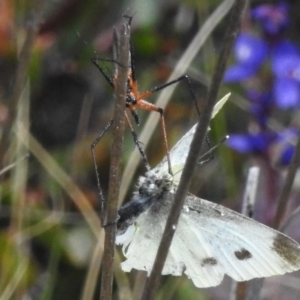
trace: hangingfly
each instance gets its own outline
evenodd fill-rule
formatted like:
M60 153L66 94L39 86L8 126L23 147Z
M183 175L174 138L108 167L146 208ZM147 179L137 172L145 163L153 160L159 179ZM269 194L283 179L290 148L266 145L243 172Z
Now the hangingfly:
M132 43L130 39L130 66L128 66L127 95L126 93L125 105L132 115L134 120L137 125L140 125L140 121L136 110L139 109L149 111L159 112L160 117L162 130L165 148L168 161L169 173L171 173L171 167L169 159L169 152L167 138L164 115L164 111L162 108L155 105L145 99L157 92L169 86L177 83L182 81L186 81L188 85L192 100L193 100L199 115L199 110L197 105L195 96L191 87L190 79L189 79L188 75L183 75L171 81L152 88L144 92L140 93L138 87L135 71L135 64L133 55L134 51ZM115 82L117 78L117 74L110 76L105 72L103 68L98 62L104 61L108 61L113 62L118 64L119 63L115 60L96 58L92 58L92 61L99 70L106 80L111 86L113 89L115 86ZM125 112L125 118L126 122L130 128L134 141L140 152L142 156L146 169L149 171L150 169L146 156L143 150L140 146L140 143L134 130L126 111ZM128 19L128 26L130 26L132 20L132 16L123 16ZM93 143L92 152L99 139L95 139L97 140Z
M188 193L163 270L162 275L170 274L178 277L184 272L198 288L209 287L220 284L225 274L239 282L256 278L282 274L298 270L300 266L300 246L296 241L277 231L236 212L215 203L201 199ZM166 158L156 167L140 178L132 200L119 209L118 232L116 243L121 245L126 259L121 265L124 271L129 272L134 269L147 271L148 275L151 271L166 222L188 152L196 127L194 126L183 136L170 152L170 156L174 176L169 174ZM226 101L229 95L227 95L215 105L214 116Z

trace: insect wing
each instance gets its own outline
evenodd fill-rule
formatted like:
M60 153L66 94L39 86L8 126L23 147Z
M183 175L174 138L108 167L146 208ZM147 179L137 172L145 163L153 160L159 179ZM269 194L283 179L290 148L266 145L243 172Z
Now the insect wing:
M229 209L189 194L186 201L162 274L178 276L184 272L194 283L198 287L210 287L220 284L225 274L238 281L249 280L253 278L267 277L294 271L300 269L300 247L298 243L281 233ZM166 210L170 209L170 203L164 206L158 212L156 208L151 208L137 219L135 231L123 246L123 250L127 260L122 263L122 269L128 272L132 269L144 270L150 274L165 225L167 214ZM174 194L169 193L168 197L174 198Z
M300 246L297 242L285 235L256 221L234 211L206 200L200 199L193 195L186 197L186 207L188 207L188 212L182 213L181 225L176 233L180 244L177 245L185 248L183 252L189 250L191 254L188 261L185 261L186 269L185 273L192 279L196 286L203 287L216 285L220 283L225 273L237 281L243 281L255 278L274 276L297 270L300 268Z

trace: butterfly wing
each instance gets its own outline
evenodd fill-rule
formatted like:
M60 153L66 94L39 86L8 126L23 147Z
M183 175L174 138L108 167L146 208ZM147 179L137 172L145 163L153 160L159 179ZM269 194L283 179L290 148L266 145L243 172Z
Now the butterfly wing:
M167 193L165 198L158 202L138 217L136 221L117 241L118 244L123 244L123 252L127 259L121 263L122 271L130 272L133 269L148 271L148 276L151 271L165 225L170 206L174 195L170 193ZM171 274L177 276L182 274L184 266L179 257L175 252L174 255L169 255L162 274Z
M185 261L186 269L185 273L194 281L195 285L201 287L218 285L221 281L225 273L237 281L245 281L253 278L268 277L274 275L278 275L297 270L300 268L300 248L299 244L287 236L256 221L224 207L202 199L197 198L196 196L191 195L186 198L186 206L189 207L189 212L182 213L181 224L176 232L178 240L178 247L184 245L185 251L189 251L188 261Z
M162 274L180 275L184 272L194 283L198 287L207 287L219 285L225 274L238 281L243 281L255 278L272 276L294 271L300 269L300 246L295 241L281 233L229 209L189 194L187 198ZM129 272L133 268L150 272L152 267L165 224L170 202L158 211L154 208L141 215L137 221L135 231L128 242L123 245L124 252L127 258L122 264L122 269ZM173 198L174 194L168 193L169 198Z
M180 179L182 172L183 167L187 158L192 140L196 129L197 124L195 124L175 145L170 152L170 158L173 172L174 176L174 183L178 183ZM159 176L168 172L168 167L167 158L165 157L158 166L154 168L151 172L155 172ZM212 115L212 119L216 115L230 97L230 93L226 94L221 100L219 100L215 106Z

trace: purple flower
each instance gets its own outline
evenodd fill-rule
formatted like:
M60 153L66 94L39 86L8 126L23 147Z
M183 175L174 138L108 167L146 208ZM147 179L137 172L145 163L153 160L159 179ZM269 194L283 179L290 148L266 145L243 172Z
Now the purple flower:
M226 143L229 147L239 152L246 153L251 153L255 154L268 152L267 151L270 144L274 139L274 135L267 133L251 133L249 134L232 134L229 139Z
M265 58L267 54L267 46L265 42L261 39L256 37L249 34L242 33L237 37L234 49L234 53L237 60L240 64L247 65L251 65L260 66L261 63Z
M282 109L287 109L300 106L300 87L298 82L294 80L286 78L277 78L274 80L273 87L273 91L275 100L278 107Z
M268 49L266 42L258 38L248 34L240 34L237 38L234 48L234 54L238 64L232 66L226 71L224 79L225 82L236 82L244 80L249 78L255 75L262 63L265 59L267 55Z
M282 77L294 79L300 82L300 53L298 49L295 44L289 43L284 42L280 43L274 47L272 55L272 59L271 64L274 75L278 77Z
M229 139L226 143L229 147L239 152L244 153L259 154L270 155L270 153L276 156L278 162L282 165L288 165L292 158L294 151L293 141L299 136L299 132L294 128L290 128L278 133L269 132L265 132L242 134L232 134Z
M300 51L296 44L289 41L281 41L269 48L266 42L250 35L242 34L237 39L235 46L235 56L238 62L236 65L229 67L225 75L224 80L226 82L239 82L247 79L255 75L258 71L261 65L266 58L268 52L271 52L271 67L274 77L272 92L273 92L274 103L281 109L287 109L295 107L300 107ZM266 107L259 108L257 104L256 107L252 107L261 124L262 128L266 122L263 118L262 112L264 111Z
M299 47L294 43L290 41L286 40L282 40L279 42L274 46L272 51L273 59L277 57L279 58L283 56L284 55L288 56L289 55L299 55Z
M273 92L276 103L278 107L284 109L296 107L300 107L300 53L296 45L292 44L294 43L284 41L280 43L274 47L271 62L271 67L275 77L273 85Z
M258 6L252 10L252 18L260 22L262 26L266 33L271 35L275 35L279 33L283 30L287 28L289 24L289 4L282 2L276 5L268 4L264 4Z

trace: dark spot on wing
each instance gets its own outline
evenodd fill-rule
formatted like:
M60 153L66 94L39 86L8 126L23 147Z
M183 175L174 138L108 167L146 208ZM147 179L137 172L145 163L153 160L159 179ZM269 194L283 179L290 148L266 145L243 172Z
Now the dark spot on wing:
M290 238L282 234L277 234L274 239L273 243L272 248L277 254L291 265L300 266L300 245Z
M216 259L212 257L207 257L209 258L204 258L202 261L201 265L203 266L207 265L211 265L212 266L217 265L217 261Z
M241 250L237 251L234 252L234 253L238 260L246 260L252 257L252 254L247 250L243 248Z

